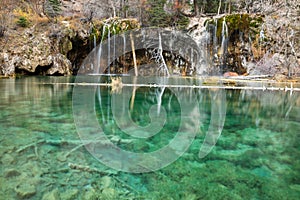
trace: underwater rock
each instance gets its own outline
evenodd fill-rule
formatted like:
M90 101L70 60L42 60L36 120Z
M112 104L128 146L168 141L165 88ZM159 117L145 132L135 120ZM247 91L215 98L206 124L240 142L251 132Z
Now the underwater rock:
M296 184L288 186L293 190L300 192L300 185L299 184Z
M112 178L108 176L105 176L101 178L101 186L104 188L109 188L112 184Z
M261 166L263 167L258 167L252 170L251 173L260 177L265 177L270 178L272 175L272 171L265 166Z
M97 199L97 195L96 191L92 188L88 190L84 193L83 198L84 199Z
M72 200L77 198L78 196L79 190L77 189L71 189L69 190L68 190L62 193L61 195L61 199L66 200Z
M18 170L14 169L8 169L4 171L4 176L5 178L9 178L13 177L18 176L21 174Z
M47 193L43 196L42 200L59 200L61 199L59 193L58 189L56 189L52 190L53 191Z
M118 195L118 193L115 189L111 188L104 188L102 191L100 200L101 199L105 199L110 200L117 199Z
M65 162L67 160L66 153L64 152L59 152L57 156L57 160L61 162Z
M19 198L24 199L29 198L35 195L36 193L36 187L33 185L27 183L23 183L19 185L14 189L17 194Z
M15 160L14 157L13 157L9 154L5 153L7 154L4 154L1 160L2 164L2 165L6 165L13 164Z

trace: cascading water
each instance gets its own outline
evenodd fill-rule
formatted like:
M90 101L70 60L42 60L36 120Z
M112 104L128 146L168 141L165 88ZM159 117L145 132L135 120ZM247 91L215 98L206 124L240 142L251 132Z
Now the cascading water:
M123 56L125 56L126 52L126 37L125 33L122 35L123 39Z
M113 58L115 59L116 53L116 37L113 37ZM113 34L116 34L116 30L114 24L113 27ZM115 69L115 60L113 62L113 66Z
M93 48L96 48L96 44L97 46L96 41L97 43L96 39L96 35L94 33L93 38Z
M228 43L227 36L228 38L228 28L227 26L225 17L223 18L222 27L222 39L220 52L221 60L221 64L224 66L226 66L226 55Z
M192 70L193 70L194 74L201 75L208 74L209 72L210 59L212 59L209 54L209 51L208 51L210 43L212 38L214 39L214 37L210 37L210 31L209 33L210 28L216 28L214 27L208 27L211 26L207 23L205 23L206 19L204 18L193 22L197 25L193 25L192 29L189 33L190 37L194 40L198 48L196 49L191 47L190 54L190 58ZM193 27L196 27L196 29L194 28Z
M165 71L168 77L170 76L168 68L166 64L162 53L163 51L162 44L161 35L159 32L159 47L158 49L159 57L161 61Z
M218 53L218 43L217 32L218 22L217 18L214 19L215 23L213 37L213 53L212 51L213 55L213 58L215 62L218 62L218 58L219 60L218 56L217 51Z
M95 34L93 34L93 49L96 49L97 43L97 39ZM94 67L95 67L93 63L91 61L91 67L90 65L92 71L93 69L94 71ZM96 64L97 66L97 63Z
M192 63L191 65L193 66L191 66L193 71L195 70L194 67L195 67L194 64L193 59L194 61L194 51L192 47L191 50L190 59Z
M110 47L111 49L110 38L110 29L108 26L108 34L107 38L108 44L107 55L108 53L107 58L107 62L108 70L108 74L112 73L110 71L110 63L111 65L110 56L110 49L111 51Z
M105 24L104 24L102 29L101 38L97 53L97 68L95 68L99 71L94 71L94 73L98 73L96 74L103 73L99 70L101 70L101 66L100 68L101 63L102 49L102 43L104 39L105 34L107 25Z
M265 37L264 30L264 24L263 24L261 29L260 32L260 36L259 37L261 43L263 41Z

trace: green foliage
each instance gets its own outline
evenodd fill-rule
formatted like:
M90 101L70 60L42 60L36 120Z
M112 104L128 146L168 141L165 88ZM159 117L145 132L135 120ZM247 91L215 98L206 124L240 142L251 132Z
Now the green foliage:
M44 4L44 11L48 16L53 17L54 17L60 14L61 10L61 4L59 0L46 0Z
M241 31L241 30L246 34L250 34L252 37L252 34L256 34L259 32L255 30L261 27L263 20L261 16L258 16L252 17L248 14L232 14L230 15L226 15L225 18L226 23L228 27L228 36L232 35L235 31ZM224 18L225 17L222 17L217 19L217 37L221 37L222 35L222 25ZM207 23L215 25L215 20L209 20L204 23Z
M220 0L199 0L201 1L197 1L198 6L200 10L204 13L216 13L218 12L219 4ZM229 10L228 6L229 7L228 1L224 0L222 0L221 6L220 13L225 13ZM231 9L231 12L236 10L236 8L232 0L230 11ZM226 7L226 11L225 9Z
M171 20L171 16L164 11L163 7L166 2L165 0L157 0L159 1L153 0L149 0L150 8L148 11L149 19L149 25L152 26L165 27L169 26L170 20Z
M150 8L146 10L147 15L147 19L144 23L144 25L148 26L163 27L167 27L174 26L180 29L181 29L185 28L189 21L189 19L188 18L181 15L180 16L178 12L169 12L169 13L164 10L164 5L166 4L166 0L150 0L148 1L149 7Z
M30 23L28 19L26 17L22 16L21 15L16 23L18 23L16 24L22 27L28 27Z
M61 10L61 6L60 8L61 5L59 0L49 0L49 4L50 3L52 7L55 12L60 12Z
M176 27L180 28L178 29L183 29L187 26L189 22L189 18L184 16L180 16L179 18L178 16L178 20L175 20L175 23Z
M198 1L198 5L200 9L201 7L203 11L203 13L217 13L218 11L219 4L219 0L207 0L205 1Z
M140 25L138 21L133 19L125 19L115 18L113 19L108 19L103 21L94 19L93 22L92 26L90 30L90 40L93 40L95 35L97 42L98 42L102 41L108 38L108 35L113 36L113 35L117 35L126 31L138 28L140 27Z

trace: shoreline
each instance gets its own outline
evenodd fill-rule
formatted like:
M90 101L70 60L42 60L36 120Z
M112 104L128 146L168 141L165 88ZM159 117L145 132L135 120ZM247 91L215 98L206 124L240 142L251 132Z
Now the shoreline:
M37 83L35 84L54 85L81 86L102 86L115 88L116 86L120 89L124 87L154 87L184 88L203 89L222 89L245 90L254 90L271 91L300 92L300 77L294 77L279 81L274 79L274 77L270 76L236 76L232 77L214 76L191 76L187 77L179 76L172 76L167 78L177 78L191 80L197 80L197 82L190 82L187 84L160 84L158 79L164 77L157 77L158 82L154 83L133 83L127 81L123 82L121 78L127 79L131 76L113 75L111 80L107 79L103 82L76 82L76 80L69 82L64 82L64 81L52 83L47 81L42 83ZM11 77L7 76L0 76L0 79L16 79L26 77L47 77L45 76L17 76L19 75ZM76 78L76 76L46 76L49 77L71 77ZM104 77L103 74L99 75L92 74L87 76L100 76ZM104 76L108 79L108 74ZM137 78L143 78L142 76Z

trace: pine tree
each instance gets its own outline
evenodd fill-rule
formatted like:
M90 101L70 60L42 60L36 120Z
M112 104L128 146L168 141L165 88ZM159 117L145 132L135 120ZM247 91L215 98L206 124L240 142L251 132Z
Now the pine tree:
M169 26L171 16L167 13L165 12L163 8L166 1L164 0L150 0L148 1L151 7L149 11L150 18L149 16L150 24L151 26L155 26L164 27Z
M60 14L61 10L61 4L60 0L45 0L44 5L44 13L49 17L55 17Z
M165 27L170 27L170 26L179 28L180 29L185 27L188 23L188 18L184 16L179 14L176 10L172 10L170 11L166 9L166 5L167 6L173 7L172 6L167 4L172 4L166 0L148 0L147 3L148 9L146 9L147 17L147 22L143 24L150 26Z

